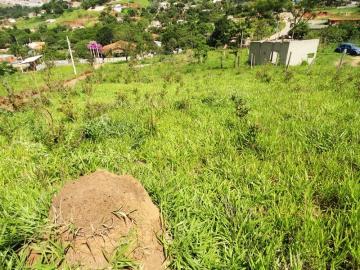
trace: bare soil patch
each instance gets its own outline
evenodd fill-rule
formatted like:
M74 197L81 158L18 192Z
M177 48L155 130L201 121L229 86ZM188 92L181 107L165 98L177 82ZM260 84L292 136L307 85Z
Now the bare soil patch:
M163 248L158 239L162 232L161 220L159 210L152 202L148 194L139 182L130 176L119 176L103 171L99 171L81 178L65 185L58 195L54 197L50 216L56 226L60 227L59 238L64 245L70 245L66 255L66 260L69 265L79 266L83 269L103 269L110 265L111 259L119 246L127 246L125 256L136 261L140 269L151 270L163 269L165 260Z
M360 67L360 56L351 56L353 57L349 58L344 59L344 60L343 64L345 65L349 65L353 67ZM335 64L337 65L335 66L338 66L340 62L340 60L337 60Z

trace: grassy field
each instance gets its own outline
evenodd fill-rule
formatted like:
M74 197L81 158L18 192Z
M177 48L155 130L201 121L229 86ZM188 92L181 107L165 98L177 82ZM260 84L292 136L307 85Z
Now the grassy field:
M243 64L239 69L233 69L232 56L228 56L224 70L219 68L220 54L213 51L205 65L190 63L186 57L166 57L160 62L141 68L130 67L126 64L107 65L96 71L91 80L82 82L74 89L46 93L38 102L15 113L0 112L0 269L25 269L24 245L31 242L43 251L42 264L36 269L56 269L65 252L55 241L42 239L47 227L47 216L52 196L65 182L101 168L119 174L130 174L140 180L162 212L171 239L165 246L173 269L360 269L360 185L360 119L359 115L360 93L359 69L346 66L338 72L333 62L339 55L323 53L313 67L303 66L295 67L286 72L283 67L262 66L251 69Z
M117 1L113 1L113 3L120 3L118 4L124 3L122 4L133 3L138 4L140 7L145 8L149 6L150 4L149 0L129 0L131 1L127 0L115 0Z
M78 22L83 23L85 27L90 27L95 25L99 16L100 12L95 11L91 11L80 9L74 9L76 10L66 11L61 16L54 18L57 20L52 23L46 23L49 29L56 27L58 25L69 25L69 23L74 23ZM32 18L22 18L17 20L16 26L22 29L27 28L31 29L31 28L35 29L46 22L43 17L34 17Z
M318 10L318 11L327 12L329 13L329 17L333 17L346 18L360 18L360 8L358 7L350 7L346 8L323 8Z
M37 90L45 86L48 79L49 79L48 71L44 70L39 72L28 72L24 73L18 72L9 76L6 76L4 79L14 92L14 93L18 93L29 90ZM50 78L52 82L61 82L65 80L69 80L77 77L74 75L72 66L60 66L52 69ZM77 64L76 67L79 74L90 70L91 68L87 65L81 64ZM8 94L1 84L0 87L0 96L4 96Z

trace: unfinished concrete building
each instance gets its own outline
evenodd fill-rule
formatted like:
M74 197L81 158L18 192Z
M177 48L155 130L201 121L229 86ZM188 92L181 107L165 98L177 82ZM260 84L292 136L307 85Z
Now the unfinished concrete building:
M304 62L310 64L314 61L316 56L319 43L319 39L313 39L309 40L286 40L264 41L259 41L251 42L250 46L249 61L252 65L260 65L269 63L278 64L288 65L293 66L302 64Z

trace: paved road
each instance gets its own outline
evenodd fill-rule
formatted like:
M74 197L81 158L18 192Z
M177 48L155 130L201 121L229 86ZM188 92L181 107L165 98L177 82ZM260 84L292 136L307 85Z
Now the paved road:
M283 12L285 13L281 13L280 16L285 23L285 27L281 30L268 38L264 39L267 40L275 40L282 36L287 36L291 29L291 24L293 17L293 15L292 14L288 12Z

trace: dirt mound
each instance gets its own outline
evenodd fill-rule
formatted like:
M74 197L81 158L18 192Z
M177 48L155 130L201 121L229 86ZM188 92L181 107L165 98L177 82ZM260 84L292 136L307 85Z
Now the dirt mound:
M139 182L130 176L119 176L103 171L99 171L90 175L82 177L65 185L58 195L54 197L50 215L55 225L60 227L60 239L66 245L70 246L66 255L66 262L73 266L81 266L81 269L102 269L109 266L114 255L121 248L126 250L124 255L138 263L140 269L146 269L153 270L162 269L165 259L162 247L159 242L157 237L162 233L160 216L158 208L153 204L148 194Z

